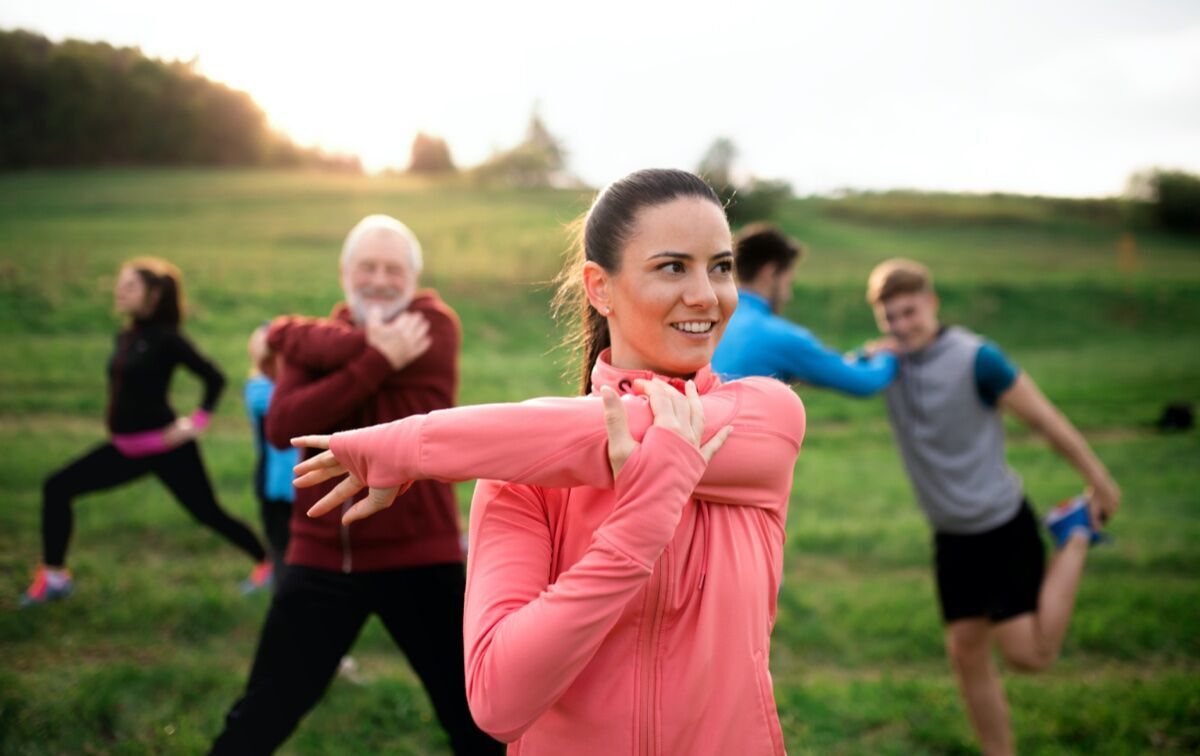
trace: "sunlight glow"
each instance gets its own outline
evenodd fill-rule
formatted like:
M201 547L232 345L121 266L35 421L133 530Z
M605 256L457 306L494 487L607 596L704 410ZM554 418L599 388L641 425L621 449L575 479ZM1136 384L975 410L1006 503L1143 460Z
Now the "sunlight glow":
M508 4L343 2L317 11L279 2L186 4L167 14L148 0L124 0L99 6L77 0L44 3L2 1L4 25L30 28L57 39L69 36L139 46L150 55L196 60L202 73L252 93L276 126L301 143L359 154L368 168L405 167L412 138L419 129L446 138L458 165L471 165L519 139L535 101L550 129L564 140L572 169L588 182L600 183L647 164L692 167L715 137L729 136L740 147L743 170L762 176L786 178L801 192L888 187L1090 195L1119 193L1130 171L1156 164L1200 170L1200 4L1179 1L964 4L943 0L901 4L883 2L776 4L760 0L721 5L617 2L585 6L537 1Z

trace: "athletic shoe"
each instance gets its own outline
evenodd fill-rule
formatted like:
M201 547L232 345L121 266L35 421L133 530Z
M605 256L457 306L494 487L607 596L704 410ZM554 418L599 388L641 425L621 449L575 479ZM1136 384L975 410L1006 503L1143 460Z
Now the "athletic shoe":
M19 601L21 608L38 605L65 598L70 595L73 589L73 582L69 571L65 569L52 569L39 564L32 584L22 595Z
M269 560L265 560L256 565L248 577L242 582L240 587L241 591L245 596L271 587L273 583L273 562Z
M1084 496L1080 495L1062 502L1048 513L1044 519L1044 523L1054 538L1056 547L1061 549L1075 531L1079 530L1087 533L1091 544L1095 544L1103 540L1102 534L1093 529L1089 512L1089 500Z

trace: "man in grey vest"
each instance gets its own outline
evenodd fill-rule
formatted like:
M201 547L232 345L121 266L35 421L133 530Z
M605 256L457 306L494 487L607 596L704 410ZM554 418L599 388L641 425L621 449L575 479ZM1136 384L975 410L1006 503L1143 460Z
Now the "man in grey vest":
M896 379L884 390L891 426L920 507L935 531L935 569L949 658L974 729L985 754L1010 754L1014 749L1006 697L989 651L993 641L1012 668L1031 672L1046 669L1058 655L1070 619L1089 546L1099 538L1099 528L1119 507L1120 490L1080 433L1041 392L1031 378L1013 365L994 344L963 328L939 325L938 300L927 268L910 260L892 259L878 265L870 275L867 294L887 347L899 355ZM1079 471L1088 489L1087 495L1065 503L1045 519L1058 547L1047 568L1043 542L1018 476L1006 465L1002 410L1008 411L1048 439L1053 448Z

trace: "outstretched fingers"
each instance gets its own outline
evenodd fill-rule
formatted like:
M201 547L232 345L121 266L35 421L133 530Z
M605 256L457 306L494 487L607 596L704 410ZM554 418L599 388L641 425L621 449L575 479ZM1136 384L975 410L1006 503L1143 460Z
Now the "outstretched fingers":
M352 475L348 475L345 480L340 481L337 485L310 508L306 514L310 517L319 517L337 508L345 501L362 489L364 485L362 481Z
M299 488L315 485L348 472L346 468L336 459L330 451L326 451L296 465L293 469L295 477L294 485Z

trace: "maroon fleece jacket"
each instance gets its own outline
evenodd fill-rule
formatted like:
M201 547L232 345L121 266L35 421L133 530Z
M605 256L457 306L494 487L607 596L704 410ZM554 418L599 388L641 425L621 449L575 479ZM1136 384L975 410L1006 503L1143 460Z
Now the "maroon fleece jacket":
M321 434L373 425L454 406L456 396L461 328L457 315L432 290L423 290L416 295L408 310L426 316L432 343L426 352L401 370L393 370L382 353L367 344L364 330L355 324L345 303L338 304L328 319L285 317L274 320L268 334L268 345L278 356L279 375L266 422L266 436L272 444L285 447L293 436ZM290 524L291 536L285 563L350 573L462 561L457 509L450 485L433 481L418 481L389 508L368 519L343 527L339 510L316 519L307 517L306 511L336 484L337 480L297 490Z

